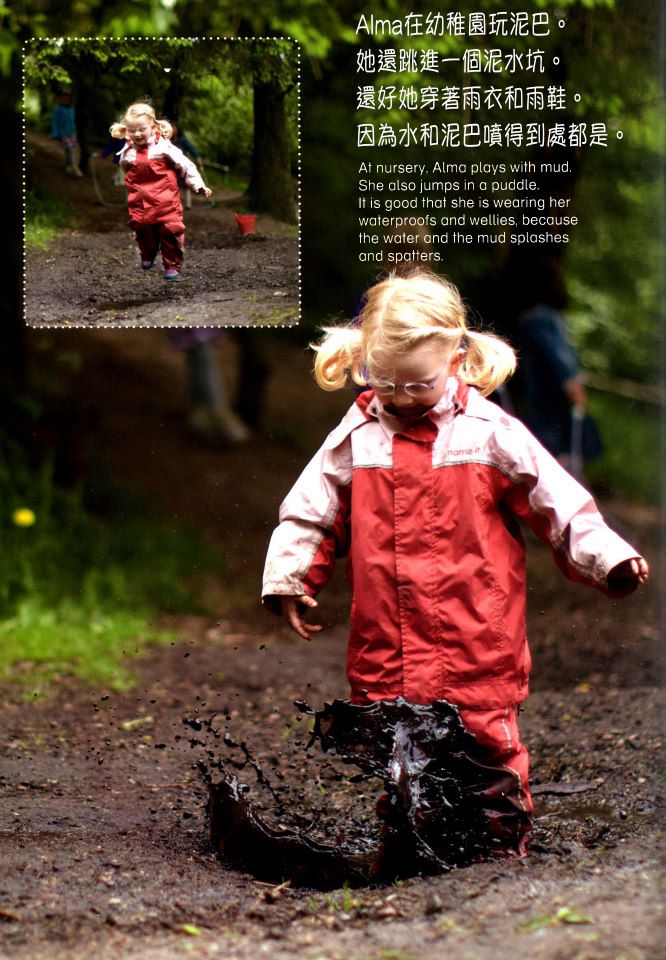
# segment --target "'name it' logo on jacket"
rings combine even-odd
[[[470,447],[454,449],[449,449],[446,454],[447,458],[454,458],[464,456],[472,456],[480,454],[482,450],[481,446],[478,445],[474,447]]]

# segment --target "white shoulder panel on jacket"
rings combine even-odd
[[[366,418],[355,402],[347,412],[341,421],[331,432],[323,443],[323,449],[329,450],[333,450],[346,440],[349,435],[359,426],[367,422]]]
[[[506,412],[502,407],[482,396],[476,388],[470,387],[464,415],[492,421],[503,419],[504,425],[509,426],[511,422],[515,422],[515,418]]]

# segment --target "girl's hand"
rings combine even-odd
[[[204,186],[197,191],[197,193],[202,194],[206,197],[209,198],[212,194],[212,190],[209,188]]]
[[[302,611],[302,607],[315,608],[319,605],[315,599],[307,595],[300,596],[284,596],[280,597],[282,612],[292,629],[303,639],[310,640],[312,635],[322,630],[322,626],[309,624],[304,621]]]
[[[635,558],[623,562],[619,564],[610,571],[607,578],[609,589],[614,593],[618,593],[623,594],[631,592],[641,584],[647,581],[649,573],[649,568],[647,562],[642,558]]]

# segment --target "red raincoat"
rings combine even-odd
[[[638,554],[606,526],[589,493],[578,484],[522,425],[476,391],[452,378],[442,399],[425,418],[407,425],[387,414],[371,392],[362,394],[337,428],[331,434],[284,501],[267,556],[263,593],[265,603],[275,609],[277,595],[316,595],[330,577],[336,556],[348,555],[348,572],[353,591],[347,670],[354,702],[403,697],[420,704],[443,698],[462,707],[489,710],[519,703],[527,694],[530,663],[525,624],[525,556],[518,520],[525,520],[540,538],[550,543],[557,564],[570,579],[587,583],[608,593],[607,574],[616,565]]]
[[[178,176],[182,176],[188,186],[195,192],[205,186],[194,163],[185,156],[182,151],[157,131],[151,137],[147,145],[139,149],[128,143],[119,154],[121,167],[126,171],[125,182],[128,193],[128,211],[133,225],[164,223],[174,234],[184,231],[182,206],[179,195]]]

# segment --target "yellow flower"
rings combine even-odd
[[[15,525],[22,527],[31,527],[36,521],[36,514],[29,508],[23,507],[15,510],[12,514],[12,519]]]

